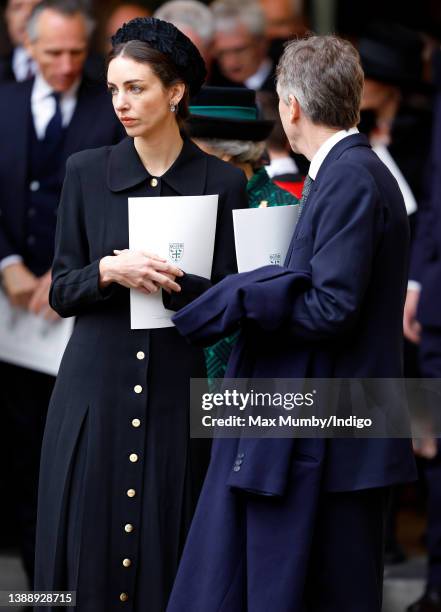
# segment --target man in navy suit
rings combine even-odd
[[[3,84],[0,89],[0,269],[3,288],[10,303],[50,319],[56,316],[49,306],[48,297],[51,275],[57,207],[63,181],[67,156],[82,149],[113,144],[121,139],[122,131],[104,87],[83,79],[83,68],[86,57],[91,24],[79,3],[72,0],[45,0],[34,8],[27,26],[27,47],[37,66],[36,78],[24,82]],[[11,446],[9,457],[18,491],[10,498],[16,500],[21,531],[23,555],[28,576],[32,578],[33,568],[37,479],[41,440],[46,411],[54,381],[52,376],[5,363],[1,364],[3,391],[6,395],[6,409],[3,413],[3,430],[7,431]]]
[[[226,373],[226,378],[398,378],[402,376],[402,317],[407,278],[409,231],[403,198],[395,179],[371,149],[368,140],[356,130],[364,78],[358,54],[351,44],[331,35],[294,41],[287,46],[277,69],[280,117],[292,149],[311,161],[300,205],[301,211],[283,267],[269,266],[253,272],[230,276],[177,313],[174,318],[177,328],[193,342],[209,344],[239,324],[241,332]],[[225,610],[328,612],[381,612],[382,595],[384,521],[391,485],[415,479],[415,465],[409,439],[364,439],[265,439],[215,440],[210,466],[187,543],[169,606],[169,612]],[[386,413],[392,407],[386,402],[380,409]]]
[[[35,75],[36,65],[28,50],[25,48],[26,30],[26,23],[34,7],[38,4],[38,0],[8,0],[5,9],[4,15],[8,34],[12,47],[10,52],[0,57],[0,81],[15,81],[20,82],[32,77]]]

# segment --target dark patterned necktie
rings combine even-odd
[[[45,141],[53,145],[57,145],[61,140],[63,136],[62,116],[61,111],[60,102],[61,94],[58,92],[54,92],[50,95],[55,99],[55,112],[48,124],[46,128],[45,137]]]
[[[297,222],[299,221],[301,216],[307,200],[312,188],[314,181],[308,174],[305,179],[302,191],[302,195],[298,205],[299,207],[299,212]]]
[[[27,80],[34,77],[35,72],[33,68],[33,62],[32,58],[28,57],[26,61],[26,73],[25,80]]]

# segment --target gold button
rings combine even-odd
[[[145,357],[145,353],[142,351],[138,351],[140,352],[137,352],[136,356],[138,360],[143,360]]]
[[[129,455],[129,458],[130,462],[135,463],[138,461],[138,455],[135,453],[133,453]]]
[[[130,533],[133,532],[134,528],[135,527],[131,524],[126,524],[124,527],[124,529],[126,533]]]
[[[131,566],[131,562],[132,563],[130,559],[126,558],[122,560],[124,561],[122,562],[123,566],[127,568]]]
[[[158,180],[156,178],[152,178],[150,181],[150,185],[153,187],[156,187],[158,184]]]
[[[136,418],[134,418],[131,423],[134,428],[136,428],[140,427],[141,423],[140,419]]]
[[[266,200],[262,200],[259,205],[259,207],[267,207],[268,205],[268,201]]]
[[[142,393],[142,389],[143,390],[141,385],[136,385],[134,388],[135,393],[139,394]]]
[[[137,492],[133,489],[129,489],[128,491],[127,489],[127,496],[131,498],[135,497],[136,493]]]
[[[121,602],[126,602],[128,599],[128,594],[123,592],[123,593],[120,594],[120,598],[119,596]]]

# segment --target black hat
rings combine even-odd
[[[255,91],[240,87],[214,87],[204,86],[198,95],[192,98],[190,106],[190,116],[187,122],[187,130],[191,137],[242,140],[247,140],[257,142],[264,141],[269,135],[274,125],[273,121],[259,119]]]
[[[184,82],[188,84],[192,95],[198,93],[207,75],[205,64],[197,48],[190,39],[171,23],[152,17],[141,17],[133,19],[121,27],[111,39],[113,47],[134,40],[138,40],[146,43],[153,48],[168,56],[175,65]]]
[[[365,77],[403,88],[420,88],[422,84],[423,65],[422,60],[422,40],[418,34],[402,26],[395,24],[377,23],[370,26],[365,35],[360,38],[358,48]]]

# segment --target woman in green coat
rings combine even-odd
[[[187,122],[187,131],[195,143],[204,151],[243,170],[247,178],[247,192],[249,208],[298,204],[298,200],[294,195],[276,185],[271,179],[265,169],[266,141],[274,126],[274,121],[260,119],[254,90],[235,87],[207,87],[202,88],[198,95],[193,98],[190,108],[190,116]],[[236,338],[235,334],[222,340],[205,350],[209,385],[213,390],[216,386],[216,380],[224,376],[228,360]]]

